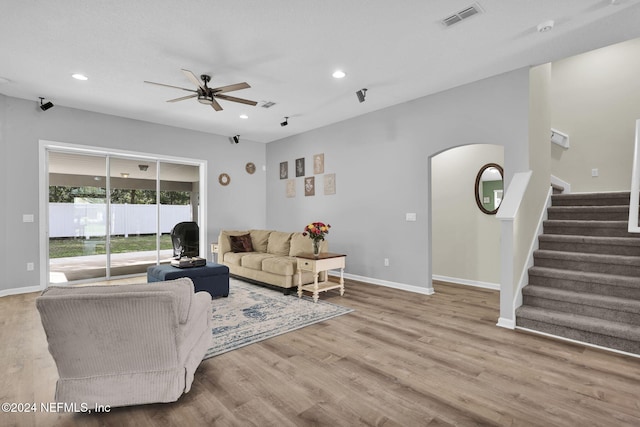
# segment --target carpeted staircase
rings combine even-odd
[[[529,283],[523,289],[523,305],[516,310],[516,327],[528,329],[640,355],[640,235],[627,232],[630,193],[552,194],[552,205],[548,210],[548,220],[544,222],[544,234],[539,237],[539,250],[534,252],[534,265],[529,271]]]

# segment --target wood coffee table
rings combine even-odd
[[[313,292],[313,299],[316,303],[319,298],[319,293],[327,290],[339,288],[341,297],[344,293],[344,280],[343,275],[346,262],[346,255],[333,253],[321,253],[316,256],[311,253],[302,253],[297,256],[298,282],[298,295],[300,299],[304,290]],[[328,274],[325,275],[325,281],[318,283],[319,272],[326,272],[333,269],[340,269],[340,279],[338,283],[328,281]],[[314,284],[302,285],[302,270],[313,272],[314,276]]]

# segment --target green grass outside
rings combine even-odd
[[[49,240],[49,254],[50,258],[58,258],[91,255],[106,254],[105,238],[94,237],[89,239],[79,238],[53,238]],[[111,253],[122,253],[144,251],[152,251],[156,249],[156,235],[140,235],[138,236],[130,236],[126,238],[122,236],[111,236]],[[160,249],[172,249],[171,237],[168,233],[160,236]]]

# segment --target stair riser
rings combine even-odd
[[[610,285],[594,282],[587,282],[542,276],[530,275],[528,284],[538,286],[544,286],[558,289],[571,290],[576,292],[587,293],[611,296],[640,300],[640,282],[636,288],[629,287]]]
[[[626,227],[598,227],[596,223],[588,226],[572,226],[549,224],[544,224],[544,234],[575,235],[605,237],[619,237],[640,238],[639,233],[629,233]]]
[[[548,212],[548,220],[590,220],[597,221],[595,220],[604,221],[627,221],[629,217],[628,209],[621,212],[615,211],[617,212],[581,211],[555,211],[551,208]]]
[[[640,277],[640,265],[630,265],[610,264],[595,262],[580,261],[552,258],[542,258],[534,256],[534,265],[536,266],[566,270],[607,274],[622,275],[627,276]]]
[[[580,198],[572,197],[552,196],[552,206],[629,206],[630,202],[629,194],[624,194],[624,193],[619,196],[613,197],[588,197]]]
[[[540,241],[538,249],[580,253],[601,254],[630,256],[640,256],[640,245],[635,246],[627,245],[598,244],[588,243],[571,243],[547,241]]]
[[[526,319],[521,317],[517,317],[516,325],[522,327],[558,336],[588,343],[618,350],[636,354],[640,354],[640,342],[627,340],[593,333],[576,329],[555,325],[534,320]]]
[[[583,304],[574,303],[571,301],[563,301],[528,295],[524,295],[523,299],[523,303],[529,306],[533,306],[561,312],[571,313],[579,315],[588,316],[611,321],[622,322],[640,326],[640,314],[627,312],[619,310],[602,308]]]

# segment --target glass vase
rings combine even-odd
[[[320,252],[320,246],[321,240],[315,240],[314,238],[313,243],[313,252],[314,256],[318,256]]]

